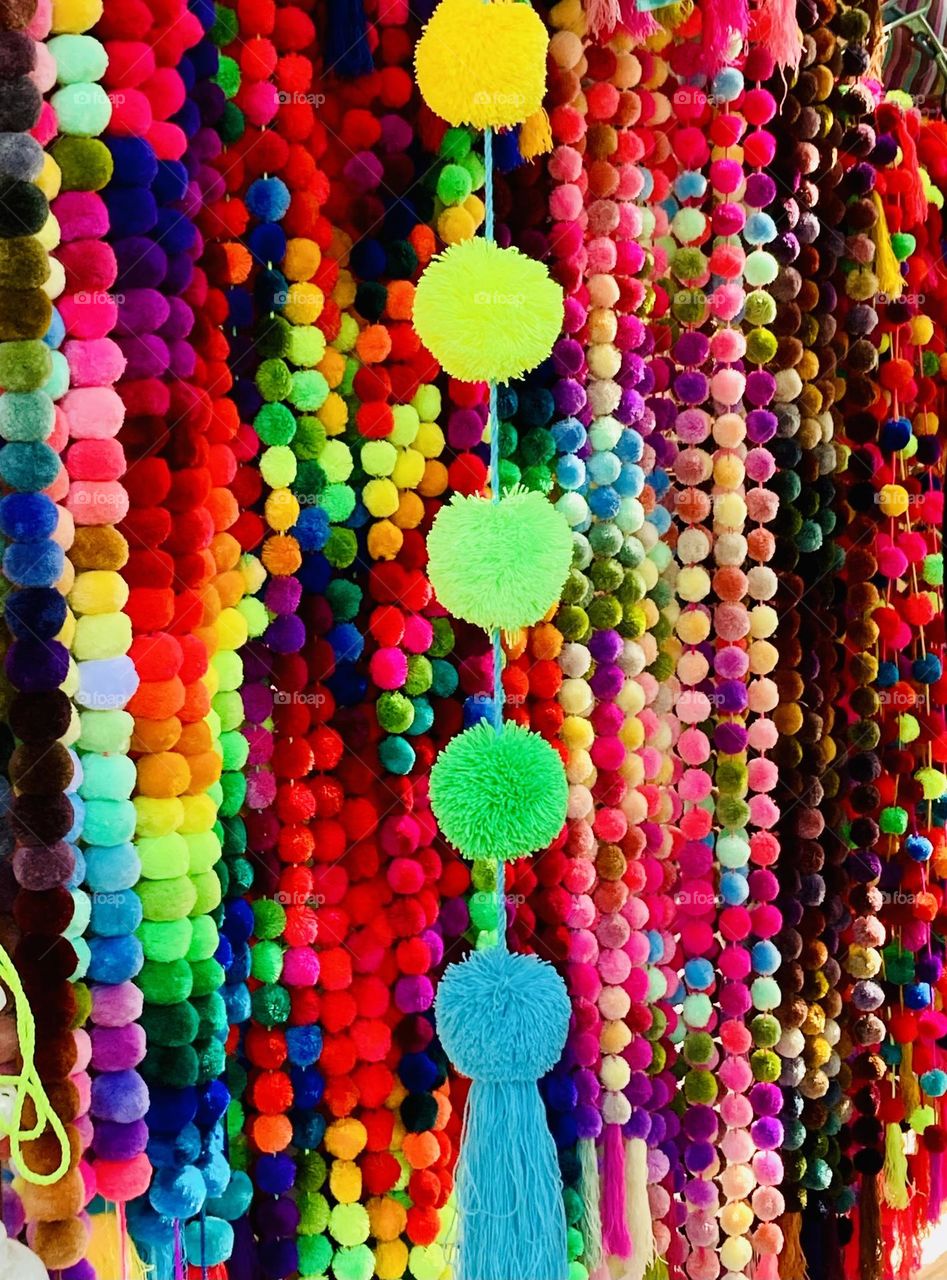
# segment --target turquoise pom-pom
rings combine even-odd
[[[430,790],[432,808],[445,838],[469,858],[513,859],[545,847],[559,834],[566,816],[568,785],[560,756],[541,736],[511,722],[506,722],[499,733],[484,719],[452,739],[436,761],[431,773]]]
[[[514,630],[537,622],[557,601],[572,560],[572,537],[567,523],[542,493],[515,489],[496,503],[477,497],[456,496],[438,513],[428,537],[429,575],[440,603],[450,613],[491,631],[495,629]]]

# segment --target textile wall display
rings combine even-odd
[[[947,1215],[947,690],[943,580],[947,391],[947,129],[937,72],[878,3],[798,0],[0,0],[0,1186],[0,1277],[47,1280],[913,1280]]]

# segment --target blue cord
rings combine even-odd
[[[497,504],[500,500],[500,427],[498,415],[498,391],[496,382],[491,381],[489,388],[490,476],[492,503]],[[502,681],[503,656],[500,629],[495,629],[491,635],[493,676],[491,714],[491,722],[496,734],[502,733],[504,699]],[[484,132],[485,200],[485,238],[490,243],[495,243],[493,144],[493,129],[488,127]],[[497,929],[498,945],[507,949],[504,881],[504,865],[501,859],[496,860],[496,883]]]

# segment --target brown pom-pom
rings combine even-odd
[[[75,970],[76,961],[74,949],[66,940],[58,937],[51,944],[50,935],[61,935],[72,920],[75,907],[70,893],[65,888],[55,887],[42,892],[25,892],[18,896],[14,909],[14,918],[25,936],[17,949],[18,965],[25,976],[28,966],[35,965],[49,981],[66,981]]]
[[[41,1223],[37,1225],[33,1246],[34,1251],[41,1259],[51,1273],[72,1267],[84,1257],[88,1241],[88,1229],[82,1221],[76,1218],[46,1223]]]
[[[22,744],[14,751],[9,764],[10,780],[18,791],[34,794],[65,791],[72,780],[74,772],[73,761],[67,749],[58,741],[48,745],[44,743]]]
[[[69,1033],[44,1042],[37,1046],[35,1054],[36,1067],[41,1079],[47,1082],[53,1080],[67,1080],[74,1069],[77,1059],[77,1051],[74,1036]]]
[[[84,1205],[84,1185],[78,1169],[71,1169],[57,1182],[48,1186],[39,1186],[23,1181],[19,1186],[20,1196],[28,1217],[34,1221],[53,1222],[79,1215]]]
[[[48,329],[52,310],[51,301],[42,289],[0,289],[0,341],[21,341],[41,338]]]
[[[61,1150],[59,1140],[48,1128],[39,1138],[23,1143],[21,1147],[25,1161],[30,1170],[40,1175],[50,1175],[58,1169],[61,1161]],[[81,1145],[79,1134],[70,1124],[66,1129],[71,1155],[70,1164],[75,1165],[81,1153]]]
[[[9,30],[22,30],[30,23],[36,11],[36,0],[0,0],[0,29]]]
[[[618,880],[625,872],[627,865],[626,858],[620,847],[616,845],[601,845],[596,858],[596,868],[601,879],[609,880]]]
[[[70,1080],[64,1081],[52,1081],[45,1085],[47,1096],[52,1108],[67,1128],[77,1116],[80,1103],[78,1091]],[[23,1113],[24,1131],[31,1131],[37,1123],[35,1108],[31,1100],[27,1098],[24,1104]]]
[[[68,696],[60,689],[40,693],[18,694],[12,699],[9,709],[9,719],[11,731],[16,738],[24,742],[37,743],[47,743],[63,736],[68,730],[71,720],[71,706]]]
[[[76,529],[75,537],[69,554],[71,560],[77,571],[96,569],[117,571],[124,567],[128,559],[128,545],[124,537],[117,529],[110,526],[81,526]]]

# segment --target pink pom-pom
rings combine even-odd
[[[389,691],[399,689],[404,684],[408,674],[407,655],[398,647],[381,647],[372,655],[369,665],[371,679],[378,688]]]
[[[319,955],[310,947],[293,947],[286,950],[283,956],[282,982],[291,987],[309,987],[314,985],[319,975]]]

